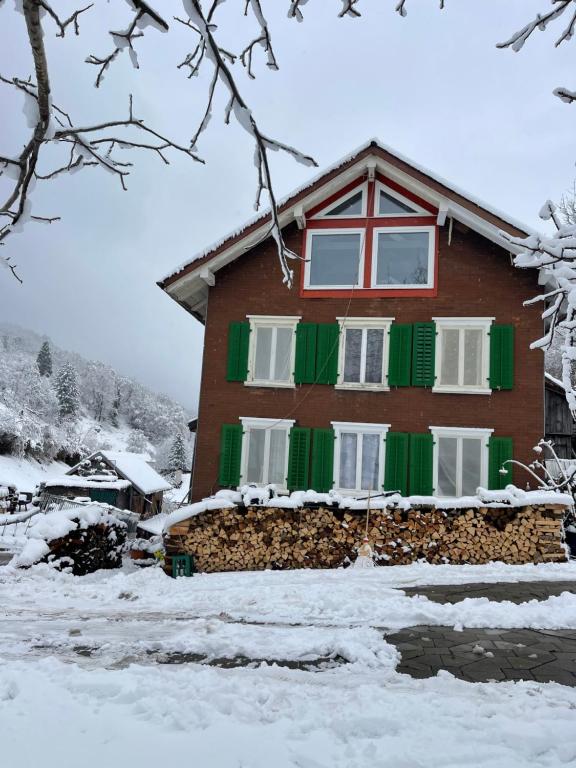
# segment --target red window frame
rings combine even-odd
[[[364,242],[364,262],[362,286],[357,288],[331,289],[305,287],[305,263],[301,264],[300,297],[305,298],[354,298],[405,297],[436,297],[438,289],[438,241],[437,210],[427,202],[377,172],[375,180],[367,182],[367,191],[366,216],[362,217],[313,219],[313,217],[348,193],[366,184],[366,178],[356,179],[320,203],[307,213],[306,226],[302,232],[302,241],[301,252],[306,259],[307,233],[315,230],[361,228],[367,230]],[[373,240],[375,228],[396,228],[423,226],[433,227],[434,242],[433,247],[434,258],[432,287],[399,289],[400,288],[371,288]],[[378,181],[414,203],[429,214],[400,217],[381,216],[376,213],[376,185]]]

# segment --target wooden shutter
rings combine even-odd
[[[316,359],[317,345],[318,325],[314,323],[305,323],[299,322],[296,329],[295,374],[294,372],[295,383],[300,384],[310,384],[315,382],[316,372]]]
[[[432,434],[426,433],[420,434],[411,434],[409,444],[409,489],[410,495],[423,495],[427,496],[433,494],[433,438]]]
[[[492,437],[489,438],[489,466],[488,485],[490,490],[498,490],[513,482],[512,464],[508,464],[504,467],[507,471],[506,475],[500,472],[504,462],[513,458],[513,440],[509,437]]]
[[[290,432],[287,487],[290,491],[305,490],[309,489],[309,472],[311,429],[299,427],[292,427]]]
[[[408,495],[408,467],[409,445],[409,434],[403,433],[387,432],[385,442],[385,476],[384,489],[387,491],[399,491],[403,497]]]
[[[389,356],[388,379],[388,386],[393,387],[410,386],[411,380],[412,344],[413,327],[412,324],[399,324],[393,323],[390,328],[389,337]]]
[[[435,382],[435,354],[436,328],[434,322],[414,323],[413,333],[412,375],[411,380],[413,386],[432,387]]]
[[[340,329],[338,323],[318,324],[317,341],[316,368],[316,383],[333,385],[337,383],[338,367],[338,357],[339,335]]]
[[[514,384],[514,333],[515,329],[513,325],[492,325],[490,329],[490,387],[493,389],[512,389]]]
[[[220,458],[219,465],[219,484],[223,486],[230,486],[237,487],[240,483],[240,467],[243,429],[241,424],[223,424],[221,430]]]
[[[331,429],[313,429],[312,458],[312,488],[318,492],[327,492],[331,490],[333,486],[334,441],[334,431]]]
[[[227,381],[245,381],[247,377],[248,363],[248,355],[250,327],[248,322],[232,322],[229,324],[228,345]]]

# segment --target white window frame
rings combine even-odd
[[[307,229],[306,235],[305,258],[305,275],[304,286],[306,290],[340,290],[363,289],[365,254],[366,230],[364,227],[338,227],[340,228],[321,229],[311,228]],[[337,234],[360,234],[360,246],[358,276],[358,280],[357,284],[337,285],[324,284],[320,285],[310,285],[311,257],[311,248],[312,238],[317,235],[334,235]]]
[[[243,431],[242,438],[241,463],[240,486],[247,484],[248,466],[248,448],[250,429],[266,429],[265,440],[264,455],[269,469],[270,455],[270,433],[272,428],[286,428],[286,440],[284,474],[284,478],[282,486],[277,485],[278,491],[287,491],[288,462],[290,431],[296,420],[280,419],[274,419],[254,417],[239,417]],[[253,484],[259,487],[264,487],[270,483]]]
[[[377,182],[376,185],[374,200],[374,218],[408,218],[418,216],[434,216],[431,212],[424,209],[408,198],[399,193],[382,182]],[[387,214],[379,212],[379,200],[381,190],[391,197],[396,199],[401,203],[413,208],[414,212],[398,213]]]
[[[490,336],[490,329],[495,317],[438,317],[433,319],[436,325],[435,366],[435,383],[431,391],[435,392],[490,395],[492,391],[489,384]],[[482,378],[485,382],[485,386],[457,385],[441,385],[440,378],[442,359],[442,332],[446,329],[457,329],[461,331],[468,329],[479,329],[483,331],[482,356]],[[461,333],[459,339],[459,378],[463,379],[464,343],[464,334]]]
[[[387,318],[337,317],[340,326],[339,349],[339,367],[337,383],[334,388],[343,389],[375,391],[389,391],[388,380],[389,348],[389,337],[390,327],[395,318]],[[382,383],[344,382],[346,338],[346,329],[360,329],[364,331],[371,329],[382,329],[384,333],[382,371]],[[367,338],[367,333],[363,333],[361,353],[361,371],[365,369]]]
[[[334,459],[334,489],[345,495],[357,495],[361,494],[367,496],[369,491],[361,489],[342,489],[340,486],[340,468],[341,432],[348,432],[380,435],[380,443],[378,477],[378,489],[372,493],[380,493],[384,483],[385,453],[385,437],[391,424],[362,423],[352,422],[337,422],[335,421],[330,423],[334,430],[335,436]],[[364,451],[357,451],[356,479],[361,478],[362,456]]]
[[[263,316],[247,315],[250,325],[248,361],[248,371],[245,386],[271,387],[278,388],[294,388],[295,349],[296,345],[296,328],[302,316]],[[278,381],[267,379],[255,379],[256,347],[256,330],[260,328],[287,328],[292,329],[292,340],[289,367],[289,373],[290,377],[288,381]],[[274,359],[276,348],[276,335],[275,332],[272,336],[272,343],[271,352]]]
[[[433,426],[429,428],[433,436],[433,481],[434,495],[438,496],[438,473],[439,445],[438,440],[440,437],[459,438],[457,446],[457,486],[456,491],[460,490],[460,494],[455,497],[461,496],[462,482],[462,439],[469,438],[482,440],[481,465],[480,487],[486,487],[488,480],[489,452],[488,441],[495,429],[483,428],[449,427],[441,427]]]
[[[367,208],[368,188],[366,182],[357,186],[352,190],[326,205],[317,213],[311,219],[336,220],[362,218],[367,217]],[[327,215],[329,210],[345,202],[359,193],[357,192],[362,192],[362,200],[361,213],[357,214],[347,214]]]
[[[390,227],[382,226],[373,228],[372,259],[372,266],[371,283],[370,287],[374,289],[395,290],[429,289],[434,287],[435,273],[436,243],[436,229],[435,225],[423,225],[421,226],[394,226]],[[387,234],[408,233],[412,232],[425,232],[429,234],[428,253],[428,279],[426,283],[410,284],[400,284],[396,283],[386,284],[377,284],[377,273],[378,235],[381,233]]]

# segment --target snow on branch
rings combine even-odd
[[[242,128],[251,136],[255,143],[254,160],[258,178],[255,207],[258,211],[262,195],[266,190],[270,206],[270,228],[268,234],[275,240],[284,282],[288,287],[292,287],[293,273],[288,260],[300,258],[285,243],[280,223],[276,197],[273,189],[268,151],[282,151],[293,157],[296,161],[308,166],[316,166],[315,161],[295,148],[264,135],[240,92],[231,68],[235,60],[234,56],[220,46],[214,36],[216,28],[210,15],[204,15],[200,0],[182,0],[188,18],[179,21],[192,29],[200,38],[195,48],[180,65],[189,67],[189,77],[197,75],[200,67],[205,60],[213,66],[213,74],[209,88],[207,104],[203,116],[191,142],[192,149],[210,121],[216,87],[220,84],[229,95],[224,118],[227,124],[232,114]],[[245,10],[252,9],[260,28],[260,34],[244,50],[244,65],[247,69],[249,76],[253,77],[251,67],[253,47],[258,44],[262,45],[267,53],[269,67],[273,61],[273,68],[277,68],[266,21],[263,15],[259,0],[247,0]]]

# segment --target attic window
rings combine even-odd
[[[364,216],[366,215],[366,196],[364,187],[356,188],[344,195],[340,196],[338,200],[325,208],[318,215],[322,218],[350,218]]]
[[[391,189],[379,183],[378,206],[378,215],[383,216],[413,216],[427,213],[405,197],[395,192]]]

